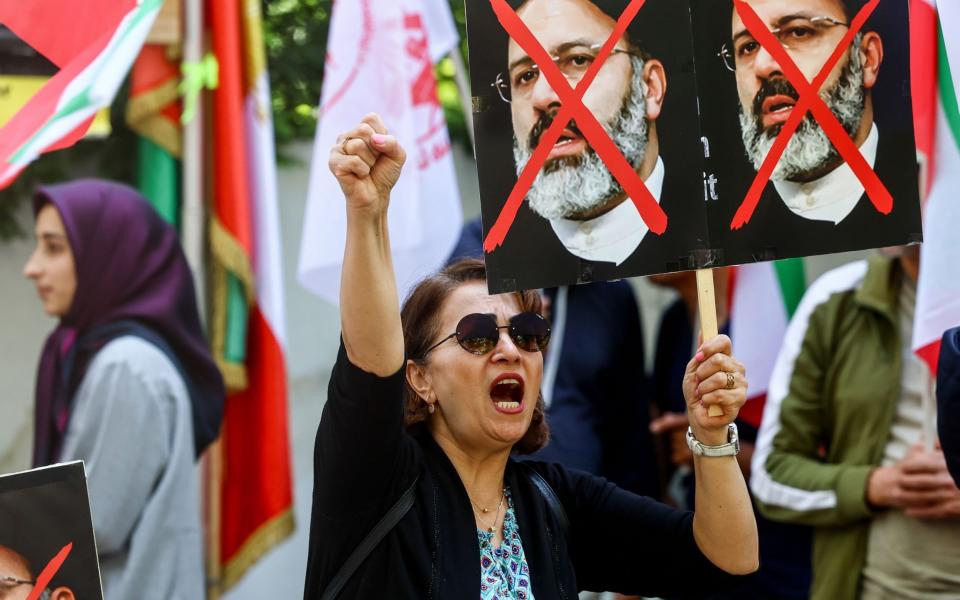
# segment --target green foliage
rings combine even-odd
[[[263,0],[264,36],[269,68],[276,138],[279,145],[298,139],[308,139],[312,137],[316,126],[316,107],[320,94],[331,7],[331,0]]]
[[[271,82],[274,120],[277,142],[280,147],[293,140],[310,139],[314,136],[317,120],[317,105],[320,98],[332,0],[262,0],[265,19],[265,37]],[[452,60],[444,59],[437,68],[439,96],[444,107],[452,138],[466,145],[469,143],[461,102],[454,78],[454,66]],[[449,1],[463,41],[461,52],[466,53],[465,8],[462,0]]]

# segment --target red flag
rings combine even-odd
[[[109,105],[141,48],[164,0],[91,0],[84,2],[61,0],[20,0],[0,2],[0,21],[61,69],[0,131],[0,189],[8,184],[32,161],[43,153],[70,146],[84,135],[97,111]]]
[[[287,406],[286,371],[283,350],[284,326],[278,214],[271,115],[262,38],[259,0],[243,0],[239,2],[213,2],[209,4],[213,46],[219,65],[219,85],[214,95],[212,255],[211,278],[213,282],[211,322],[215,355],[225,375],[229,389],[219,450],[219,469],[214,469],[212,516],[218,517],[213,581],[219,582],[219,592],[231,588],[262,555],[293,531],[293,498]]]

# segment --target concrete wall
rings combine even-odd
[[[33,248],[32,238],[0,244],[0,391],[0,473],[21,470],[29,467],[32,448],[32,405],[38,357],[44,340],[56,323],[43,312],[33,284],[22,276],[22,269]],[[32,225],[32,217],[26,207],[20,216],[24,224]]]

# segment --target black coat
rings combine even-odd
[[[942,339],[938,370],[937,388],[938,410],[938,432],[942,447],[945,454],[948,468],[955,481],[960,487],[960,327],[946,331]]]
[[[456,470],[427,431],[409,435],[402,427],[403,370],[388,378],[375,377],[350,364],[341,346],[317,436],[315,458],[315,480],[305,598],[318,598],[341,564],[419,474],[413,507],[370,555],[343,590],[342,598],[425,598],[462,599],[479,597],[480,554],[472,506]],[[575,599],[580,589],[606,590],[665,596],[701,596],[727,586],[732,578],[713,566],[697,548],[692,531],[692,514],[674,510],[650,499],[627,492],[600,478],[548,463],[529,462],[555,489],[570,519],[570,539],[565,539],[543,496],[511,460],[506,470],[506,482],[512,491],[519,530],[530,569],[532,593],[538,600]]]

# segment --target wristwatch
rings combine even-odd
[[[733,422],[728,425],[728,439],[727,443],[719,445],[706,445],[697,440],[692,431],[692,427],[688,427],[686,438],[689,449],[697,456],[716,457],[738,455],[740,448],[737,427]]]

